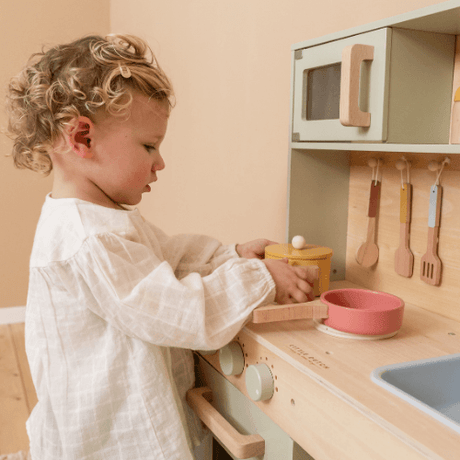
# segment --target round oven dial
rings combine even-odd
[[[239,375],[243,372],[245,363],[244,356],[242,349],[238,342],[234,341],[221,348],[219,352],[219,359],[220,365],[222,372],[226,375]]]
[[[254,401],[262,401],[270,399],[273,395],[274,391],[274,382],[272,374],[269,368],[266,364],[257,364],[251,365],[246,369],[246,388],[249,395]]]

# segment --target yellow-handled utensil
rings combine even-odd
[[[411,206],[412,198],[412,185],[409,183],[405,183],[401,186],[400,193],[400,244],[395,254],[395,271],[400,275],[406,277],[411,277],[413,273],[414,256],[409,247],[410,235]]]

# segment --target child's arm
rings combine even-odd
[[[242,244],[236,244],[236,251],[241,257],[249,259],[254,258],[263,259],[265,255],[265,247],[271,245],[278,243],[265,239],[258,239]]]
[[[194,272],[204,276],[208,275],[219,266],[231,259],[239,256],[248,259],[253,258],[264,259],[265,246],[276,243],[266,239],[259,239],[243,244],[224,245],[214,238],[205,235],[181,234],[170,236],[166,235],[162,230],[149,223],[157,236],[164,257],[173,268],[177,277],[180,279],[189,274]]]
[[[224,263],[228,260],[238,257],[238,253],[235,250],[235,245],[224,245],[217,240],[209,236],[194,234],[179,234],[170,236],[152,224],[148,222],[147,223],[154,231],[160,245],[162,254],[166,261],[170,264],[174,271],[177,278],[181,279],[191,273],[198,273],[203,276],[209,275],[216,268]]]
[[[78,254],[72,258],[75,275],[65,281],[66,287],[79,302],[85,305],[108,323],[125,334],[157,345],[199,349],[217,349],[229,342],[247,321],[255,307],[273,302],[275,298],[275,283],[264,262],[256,259],[233,258],[218,267],[207,276],[191,273],[179,280],[175,274],[173,267],[145,245],[114,234],[103,234],[86,239]]]

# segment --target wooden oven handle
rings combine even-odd
[[[206,387],[201,387],[188,390],[186,394],[186,399],[188,404],[201,420],[235,457],[242,459],[263,455],[265,451],[265,441],[262,436],[257,434],[249,435],[244,435],[240,433],[214,408],[210,402],[212,399],[212,391]]]
[[[367,60],[373,60],[374,56],[374,47],[369,45],[356,44],[347,46],[342,50],[341,86],[340,89],[340,121],[342,125],[346,126],[365,127],[369,127],[371,115],[369,112],[364,112],[359,109],[359,94],[360,70],[362,61]]]

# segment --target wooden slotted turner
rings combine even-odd
[[[380,195],[381,182],[372,180],[371,184],[368,215],[369,219],[368,224],[367,239],[358,249],[356,255],[356,259],[359,264],[365,267],[371,267],[377,262],[379,255],[379,249],[375,241],[376,237],[376,218]]]
[[[414,256],[409,247],[410,233],[411,204],[412,192],[412,185],[409,183],[405,183],[400,190],[400,244],[395,254],[395,271],[400,275],[406,277],[411,277],[413,273]]]
[[[442,192],[442,187],[439,185],[432,185],[430,192],[429,214],[428,223],[428,234],[427,251],[421,260],[421,265],[420,276],[423,281],[432,285],[439,285],[441,280],[441,274],[442,264],[440,259],[437,254],[441,208]]]

